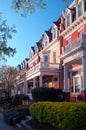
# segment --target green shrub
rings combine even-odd
[[[29,96],[22,94],[18,95],[14,95],[16,96],[12,98],[11,103],[11,104],[15,105],[14,106],[22,103],[22,100],[29,100]]]
[[[0,106],[4,104],[8,101],[6,98],[0,98]]]
[[[11,109],[7,111],[5,111],[4,116],[6,122],[11,125],[15,125],[16,123],[20,123],[20,121],[25,119],[25,117],[29,115],[29,109],[25,108],[21,109],[17,109],[19,110]]]
[[[60,102],[59,103],[51,102],[37,102],[39,103],[35,103],[30,106],[30,113],[32,116],[32,117],[36,119],[40,122],[45,123],[49,123],[57,128],[61,130],[86,130],[86,103],[82,102],[76,103]]]
[[[63,94],[61,89],[50,88],[46,87],[39,87],[41,88],[36,88],[32,90],[32,96],[35,101],[63,101]]]

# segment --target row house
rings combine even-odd
[[[18,67],[20,71],[18,77],[17,87],[21,90],[21,93],[30,93],[33,88],[45,86],[50,87],[58,88],[62,88],[65,93],[65,98],[70,99],[70,97],[75,97],[77,101],[80,97],[81,99],[79,100],[86,100],[86,49],[86,0],[74,0],[62,13],[62,15],[58,20],[54,22],[49,30],[45,31],[40,40],[32,47],[31,47],[29,55],[29,59],[27,60]]]
[[[64,92],[68,93],[71,92],[71,94],[76,96],[76,101],[78,97],[80,97],[86,100],[86,0],[77,0],[79,1],[74,0],[70,6],[66,8],[66,9],[63,13],[65,20],[65,29],[61,34],[61,35],[63,38],[63,44],[61,48],[62,50],[62,54],[61,52],[60,58],[63,62],[64,70]]]
[[[26,77],[26,73],[28,69],[28,60],[30,59],[26,58],[22,63],[17,66],[19,74],[18,75],[16,78],[16,94],[27,94],[27,90]]]
[[[17,83],[17,87],[18,91],[21,91],[18,93],[31,93],[31,91],[33,88],[45,86],[49,87],[60,88],[62,86],[61,79],[62,78],[61,75],[61,62],[60,58],[61,48],[60,43],[61,41],[60,34],[64,29],[64,18],[61,16],[57,21],[53,22],[52,26],[49,30],[45,31],[40,40],[38,42],[37,41],[33,47],[31,47],[29,54],[29,58],[26,63],[26,60],[18,66],[19,70],[19,73]]]

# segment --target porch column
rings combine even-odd
[[[25,84],[25,93],[28,94],[28,81],[26,81]]]
[[[60,88],[60,72],[58,72],[58,88]]]
[[[43,85],[43,81],[42,77],[43,79],[42,75],[40,75],[39,80],[39,84],[40,86],[38,87],[42,87]]]
[[[67,92],[68,90],[68,71],[67,66],[68,65],[64,64],[64,92]]]
[[[70,81],[71,85],[70,83],[70,89],[72,93],[73,91],[73,80],[72,73],[72,69],[70,72]]]
[[[86,56],[82,57],[82,67],[83,79],[83,90],[85,90],[86,92],[86,57],[84,57]]]
[[[64,93],[64,97],[65,101],[70,101],[70,92],[68,90],[68,71],[67,66],[68,65],[64,64],[64,91],[63,89]]]
[[[33,78],[33,88],[36,88],[36,80],[37,79]]]

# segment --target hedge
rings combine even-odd
[[[63,101],[63,93],[61,89],[50,88],[46,87],[39,87],[41,88],[36,88],[32,90],[32,96],[35,101],[59,101],[57,102],[62,101]]]
[[[70,103],[66,102],[56,102],[58,103],[54,102],[39,102],[32,104],[29,109],[30,109],[30,113],[32,117],[38,120],[39,122],[44,123],[48,123],[54,126],[60,130],[86,130],[86,103],[84,102],[73,103],[69,102]]]

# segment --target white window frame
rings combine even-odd
[[[49,43],[49,38],[45,32],[43,39],[43,42],[42,43],[45,48]]]
[[[54,24],[53,24],[51,32],[52,34],[52,38],[53,40],[58,37],[57,26]]]
[[[36,44],[35,49],[35,54],[39,53],[38,52],[38,46]]]
[[[81,75],[75,75],[77,76],[73,76],[73,93],[78,94],[81,92]],[[78,91],[76,92],[75,88],[76,90],[76,86],[79,87],[79,93]],[[75,80],[78,78],[79,80],[79,84],[78,82],[77,85]]]
[[[82,14],[82,2],[81,0],[78,4],[78,16],[79,18]]]

